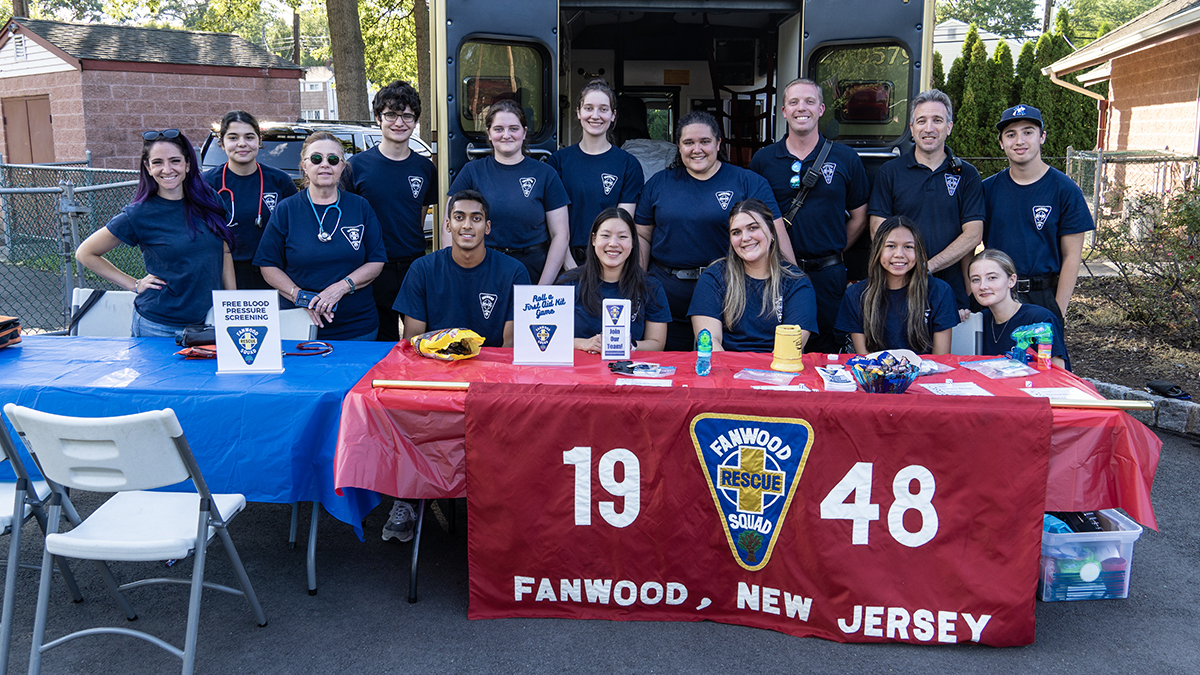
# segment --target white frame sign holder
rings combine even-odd
[[[278,293],[273,290],[255,291],[213,291],[213,306],[217,353],[217,374],[245,373],[254,374],[284,373],[279,318]]]

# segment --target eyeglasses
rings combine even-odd
[[[790,188],[797,189],[802,185],[802,180],[800,174],[802,167],[802,163],[800,160],[796,160],[791,164],[791,169],[794,174],[790,179]]]
[[[149,130],[142,132],[142,136],[145,141],[155,141],[161,139],[175,139],[181,135],[180,129],[167,129],[162,131],[154,130]]]
[[[389,123],[393,123],[399,119],[405,123],[411,125],[417,120],[416,115],[408,112],[402,113],[390,112],[384,112],[381,116],[383,120]]]
[[[327,160],[330,166],[336,166],[340,163],[341,158],[335,154],[323,155],[319,153],[314,153],[309,157],[309,161],[314,165],[320,165],[323,161]]]

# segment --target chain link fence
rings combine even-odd
[[[1155,219],[1170,194],[1190,189],[1196,185],[1200,171],[1200,158],[1166,151],[1076,151],[1069,148],[1066,173],[1081,187],[1097,226],[1097,231],[1102,237],[1107,227],[1128,222],[1138,239],[1151,235]]]
[[[0,313],[20,317],[23,331],[34,333],[61,330],[70,322],[72,288],[79,287],[113,289],[117,288],[74,263],[74,252],[80,242],[115,216],[133,198],[137,177],[137,171],[94,169],[68,162],[55,165],[0,165]],[[141,253],[135,248],[121,245],[105,257],[134,277],[145,276]]]

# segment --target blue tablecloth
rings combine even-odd
[[[47,412],[78,416],[112,416],[165,408],[174,409],[210,488],[215,492],[238,492],[251,501],[278,503],[319,501],[332,516],[355,527],[360,538],[362,517],[381,501],[380,494],[346,488],[344,497],[334,493],[333,464],[343,398],[350,388],[395,345],[390,343],[337,342],[331,355],[284,357],[285,373],[260,375],[216,374],[216,360],[186,360],[174,354],[179,348],[168,338],[109,338],[29,336],[16,346],[0,350],[0,406],[12,402]],[[284,341],[285,350],[296,343]],[[7,463],[2,468],[12,477]]]

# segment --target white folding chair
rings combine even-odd
[[[102,296],[77,322],[71,333],[72,335],[106,337],[127,337],[131,336],[135,293],[130,291],[104,291]],[[90,295],[101,291],[85,288],[75,288],[73,292],[72,311],[76,312],[87,300]]]
[[[971,314],[969,318],[952,329],[952,341],[950,353],[956,355],[976,355],[980,353],[982,344],[982,313],[977,312]]]
[[[143,639],[183,659],[183,675],[190,675],[194,668],[201,596],[205,587],[245,597],[260,627],[268,623],[226,528],[228,520],[245,507],[243,495],[210,493],[172,409],[108,418],[83,418],[52,415],[9,403],[3,409],[50,482],[72,489],[117,493],[69,533],[57,532],[63,504],[69,501],[61,490],[52,492],[30,658],[29,673],[40,673],[41,654],[77,637],[99,633],[121,634]],[[99,627],[75,632],[44,644],[50,584],[50,567],[53,556],[94,560],[141,561],[177,560],[195,555],[191,579],[146,579],[122,585],[120,591],[157,583],[189,584],[191,588],[184,650],[147,633],[119,627]],[[241,585],[241,590],[203,581],[207,545],[218,534]],[[191,478],[197,493],[149,492],[143,490],[174,485]]]
[[[306,310],[302,308],[283,310],[279,312],[280,337],[285,340],[315,340],[317,328]]]

